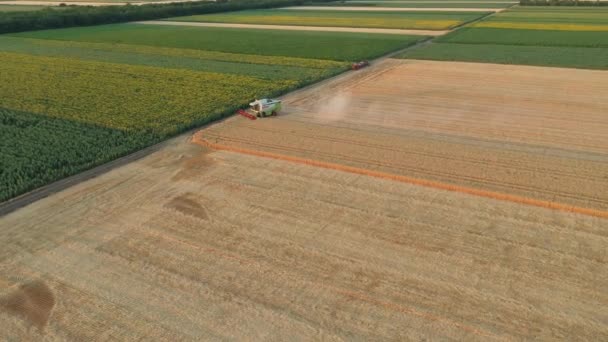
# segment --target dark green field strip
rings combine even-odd
[[[341,3],[335,6],[350,6],[381,7],[404,8],[486,8],[490,9],[499,8],[506,8],[515,4],[509,2],[499,3],[475,2],[476,3],[469,2],[463,3],[454,1],[438,3],[422,2],[392,2],[388,1],[384,2],[376,1],[364,2],[351,2]]]
[[[477,44],[512,45],[539,46],[589,47],[608,47],[608,32],[568,31],[510,29],[492,28],[474,28],[466,27],[457,31],[437,39],[436,42],[447,43]]]
[[[153,142],[153,138],[148,136],[66,120],[0,108],[0,178],[0,202],[48,183],[90,168],[129,153]]]
[[[431,1],[419,0],[347,0],[343,3],[354,3],[358,2],[371,3],[409,3],[411,2],[416,3],[429,2]],[[432,0],[432,3],[440,2],[443,3],[457,3],[465,1],[466,2],[486,3],[499,2],[514,2],[510,0],[450,0]],[[342,3],[343,2],[332,2],[325,5],[329,5],[329,6]],[[314,5],[317,6],[317,4]]]
[[[423,59],[432,60],[478,62],[508,64],[517,64],[543,66],[565,67],[595,69],[608,69],[608,48],[555,47],[520,46],[500,45],[458,44],[440,43],[442,44],[431,44],[423,48],[402,54],[399,58]]]
[[[160,55],[132,52],[92,49],[86,45],[80,47],[74,44],[49,46],[38,44],[39,40],[27,39],[12,37],[0,37],[0,51],[21,53],[42,56],[64,57],[136,65],[142,65],[171,68],[244,75],[267,79],[282,79],[299,80],[316,79],[330,70],[292,66],[254,64],[212,60],[178,56]]]
[[[117,24],[80,28],[59,29],[21,33],[12,36],[72,41],[117,43],[204,50],[274,56],[284,56],[349,61],[373,58],[406,47],[426,38],[422,36],[391,35],[379,34],[296,31],[262,30],[173,26],[130,24]]]

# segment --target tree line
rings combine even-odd
[[[35,11],[15,12],[0,12],[0,33],[10,33],[35,30],[81,26],[88,26],[144,20],[152,20],[170,17],[234,11],[250,9],[258,9],[302,5],[310,2],[310,0],[220,0],[213,2],[205,1],[159,4],[149,4],[138,6],[133,5],[96,7],[90,6],[62,6],[62,8],[49,8]],[[329,2],[334,0],[314,0],[314,2]]]

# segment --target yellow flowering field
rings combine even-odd
[[[11,44],[22,41],[39,46],[48,48],[69,47],[73,47],[92,50],[97,50],[157,55],[175,57],[185,57],[202,59],[235,62],[251,64],[260,64],[303,67],[324,69],[345,67],[343,66],[348,63],[330,60],[277,56],[271,56],[247,54],[231,53],[215,51],[164,47],[114,43],[107,43],[85,42],[42,39],[28,38],[0,37],[0,43],[5,44]]]
[[[61,118],[120,130],[145,131],[160,136],[175,133],[185,128],[210,121],[212,115],[216,116],[235,108],[258,96],[268,95],[297,85],[297,81],[270,81],[244,76],[134,65],[116,64],[65,58],[46,57],[8,53],[0,53],[0,73],[6,82],[0,82],[0,107]]]
[[[269,15],[265,16],[263,15],[236,17],[238,16],[209,16],[199,16],[202,22],[225,22],[247,24],[295,25],[314,26],[351,27],[385,28],[390,29],[434,29],[438,30],[447,29],[463,22],[459,20],[444,20],[422,19],[386,18],[359,18],[327,17],[318,17],[298,15],[289,16]]]
[[[357,27],[399,29],[420,29],[441,30],[448,29],[483,16],[485,12],[450,12],[416,11],[412,12],[404,11],[345,11],[307,10],[270,9],[266,10],[254,10],[224,13],[197,15],[166,19],[172,21],[183,21],[229,23],[280,25],[327,26],[344,27]]]

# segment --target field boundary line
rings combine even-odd
[[[214,149],[268,158],[340,171],[382,179],[390,180],[408,184],[449,191],[515,203],[589,216],[608,219],[608,211],[575,206],[562,203],[541,200],[520,196],[491,191],[472,188],[434,181],[378,171],[333,163],[310,159],[243,148],[225,145],[208,141],[202,137],[202,131],[195,134],[192,139],[193,143],[208,147]]]

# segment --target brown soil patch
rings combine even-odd
[[[24,319],[41,330],[47,325],[52,310],[55,304],[55,298],[50,288],[43,281],[36,281],[20,285],[18,289],[2,298],[0,298],[0,309],[22,317]]]
[[[209,149],[206,149],[201,152],[197,153],[193,156],[184,156],[181,162],[181,167],[172,178],[174,180],[191,179],[208,168],[216,162],[208,155],[210,151]]]
[[[169,201],[166,206],[170,208],[174,209],[184,214],[193,216],[204,220],[208,220],[208,215],[204,207],[198,202],[193,194],[189,193],[176,197]]]

